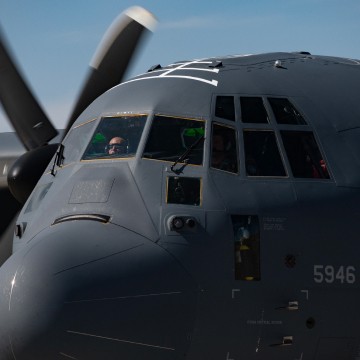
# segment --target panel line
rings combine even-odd
[[[122,299],[131,298],[146,297],[151,296],[168,295],[175,294],[179,294],[182,292],[171,292],[167,293],[150,294],[142,295],[138,295],[119,297],[110,298],[92,299],[81,300],[69,301],[64,302],[68,304],[70,303],[89,302],[96,301],[109,300]]]
[[[102,260],[109,257],[125,252],[136,248],[140,246],[144,245],[144,243],[138,245],[115,253],[98,258],[84,263],[67,268],[52,274],[55,275],[64,272],[68,270],[83,266],[97,261]]]
[[[164,347],[147,344],[135,342],[123,340],[111,338],[95,335],[83,333],[72,331],[68,330],[67,332],[77,334],[82,335],[99,338],[104,339],[112,340],[115,341],[129,343],[134,344],[151,347],[159,348],[169,350],[174,350],[176,349]]]
[[[72,359],[79,360],[66,354],[60,352],[60,354],[70,358]]]

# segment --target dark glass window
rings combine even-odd
[[[216,99],[216,103],[215,116],[221,118],[233,121],[235,121],[235,114],[234,97],[232,96],[217,96]]]
[[[257,215],[232,215],[231,217],[233,226],[234,236],[234,253],[235,275],[235,280],[252,281],[260,281],[260,243],[259,220]]]
[[[202,180],[201,178],[179,177],[168,177],[166,202],[169,204],[179,204],[186,205],[201,206],[201,184]]]
[[[281,131],[281,135],[294,178],[316,178],[329,179],[330,177],[327,168],[317,144],[313,132],[291,131]]]
[[[148,115],[131,115],[129,116],[111,116],[102,118],[102,119],[89,144],[83,157],[83,160],[94,160],[110,158],[124,158],[135,157],[138,146],[145,124]]]
[[[203,154],[205,122],[198,120],[194,120],[156,115],[154,119],[148,140],[143,154],[143,158],[174,162],[190,148],[194,143],[199,142],[187,156],[187,161],[185,158],[187,164],[202,165],[203,159]]]
[[[35,191],[31,198],[27,207],[24,213],[28,213],[34,211],[38,209],[43,199],[46,195],[50,188],[52,184],[53,183],[49,183],[47,184],[38,186]]]
[[[89,141],[90,137],[95,125],[95,119],[81,125],[74,127],[71,131],[66,139],[63,144],[64,146],[62,166],[67,165],[75,161],[80,159],[82,151],[86,145]]]
[[[234,173],[238,173],[238,166],[237,133],[234,128],[213,123],[212,130],[212,148],[211,167],[217,169],[225,171]]]
[[[271,123],[263,101],[262,97],[240,97],[241,109],[242,123]]]
[[[276,137],[274,131],[258,130],[244,130],[245,163],[246,167],[247,176],[267,176],[282,177],[287,176],[279,149]]]
[[[296,108],[292,105],[288,99],[274,98],[267,98],[271,106],[278,124],[297,125],[308,125],[305,120]]]

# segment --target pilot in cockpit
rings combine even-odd
[[[212,142],[212,158],[211,167],[222,170],[235,173],[237,172],[237,164],[235,159],[231,155],[231,143],[226,141],[226,136],[220,132],[214,132]]]
[[[115,137],[110,140],[110,142],[105,147],[105,152],[110,155],[121,154],[125,153],[126,151],[127,144],[126,140],[120,137]]]

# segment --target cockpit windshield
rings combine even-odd
[[[203,161],[203,153],[204,141],[197,141],[205,136],[205,121],[201,120],[195,120],[163,116],[156,115],[154,119],[148,140],[142,157],[145,158],[173,162],[179,159],[192,145],[196,144],[183,161],[188,164],[197,165],[202,165]]]
[[[90,160],[118,158],[130,158],[135,156],[145,124],[148,115],[130,115],[128,116],[109,116],[103,117],[90,142],[82,159],[85,160]]]

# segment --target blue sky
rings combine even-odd
[[[313,54],[318,54],[360,59],[360,0],[354,0],[271,0],[221,0],[184,0],[180,1],[158,0],[145,0],[136,2],[121,0],[0,0],[0,23],[17,62],[40,103],[57,128],[63,128],[81,87],[88,69],[88,65],[105,31],[118,14],[130,6],[139,5],[153,13],[160,21],[158,28],[141,51],[128,73],[128,77],[144,72],[152,65],[157,64],[166,65],[176,61],[224,55],[284,51],[308,51]],[[13,131],[4,114],[0,109],[0,132]]]

